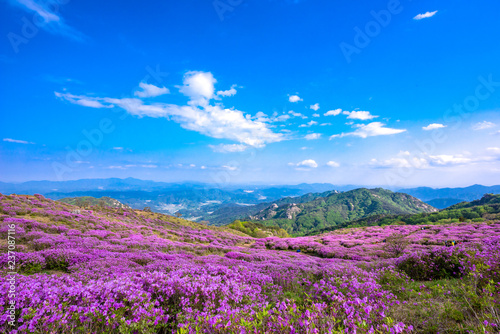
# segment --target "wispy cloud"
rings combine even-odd
[[[328,161],[327,164],[327,166],[337,168],[335,167],[340,167],[340,164],[338,162],[332,161]]]
[[[354,136],[364,138],[376,136],[398,134],[406,131],[406,129],[397,129],[385,127],[385,124],[378,122],[373,122],[368,124],[354,125],[358,128],[352,132],[333,135],[329,139],[340,138],[347,136]]]
[[[482,121],[484,122],[479,122],[473,125],[472,128],[474,130],[479,131],[477,130],[482,130],[492,128],[496,126],[497,125],[493,123],[488,121]]]
[[[209,145],[209,146],[214,152],[225,153],[229,153],[240,152],[245,151],[248,147],[247,145],[237,144],[221,144],[219,145]]]
[[[9,138],[4,138],[3,141],[8,142],[20,144],[34,144],[36,143],[26,141],[24,140],[20,140]]]
[[[61,17],[57,11],[61,3],[55,6],[51,6],[52,2],[50,1],[43,1],[39,2],[32,0],[11,0],[10,2],[28,12],[37,14],[43,20],[42,24],[38,24],[36,25],[51,33],[61,35],[77,41],[84,41],[87,37],[82,33],[70,26],[66,24],[64,18]]]
[[[413,19],[416,20],[420,20],[425,18],[429,18],[435,15],[438,11],[436,10],[437,11],[429,12],[428,12],[421,14],[416,15]]]

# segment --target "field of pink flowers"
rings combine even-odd
[[[12,333],[448,333],[497,333],[500,325],[500,222],[415,226],[394,226],[347,229],[311,237],[254,239],[230,229],[205,226],[164,215],[128,209],[94,208],[87,210],[36,196],[0,195],[0,262],[3,268],[0,285],[0,303],[3,307],[0,319],[0,331]],[[404,236],[404,253],[395,257],[386,246],[395,235]]]

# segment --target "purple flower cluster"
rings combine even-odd
[[[128,209],[106,209],[85,210],[37,196],[0,196],[0,235],[6,236],[8,224],[16,224],[17,305],[15,330],[8,325],[8,311],[5,305],[0,316],[0,329],[18,333],[57,333],[76,332],[95,333],[123,332],[132,333],[405,333],[413,331],[411,326],[397,322],[386,316],[387,310],[400,302],[378,282],[383,272],[409,258],[425,265],[425,256],[436,253],[447,259],[459,252],[464,252],[458,270],[470,271],[480,257],[490,266],[492,275],[499,267],[499,246],[500,224],[466,224],[443,226],[394,226],[351,229],[311,237],[255,239],[232,233],[226,228],[210,227],[182,221],[167,216]],[[400,259],[388,259],[384,250],[384,240],[395,233],[407,236],[410,243],[406,254]],[[7,305],[8,281],[1,280],[0,304]],[[7,248],[1,244],[0,263],[4,268],[8,261]],[[462,241],[459,247],[444,247],[449,239]]]

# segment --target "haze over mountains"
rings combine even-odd
[[[105,197],[113,198],[138,210],[149,206],[153,211],[172,214],[178,212],[188,219],[197,220],[207,220],[212,224],[221,225],[230,223],[236,218],[243,218],[254,215],[267,208],[272,204],[280,205],[290,203],[303,203],[312,201],[319,197],[326,197],[332,193],[362,188],[362,186],[350,185],[339,186],[327,183],[321,183],[290,185],[236,184],[219,185],[193,182],[168,183],[128,178],[122,179],[116,178],[106,179],[86,179],[70,181],[32,181],[21,183],[10,183],[0,182],[0,193],[34,194],[38,193],[52,199],[59,199],[69,197],[91,196],[96,198]],[[413,196],[439,209],[464,201],[470,201],[480,199],[485,193],[500,193],[500,186],[490,186],[474,185],[469,187],[459,188],[445,188],[437,189],[426,187],[393,190]]]

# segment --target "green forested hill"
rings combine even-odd
[[[341,228],[357,227],[379,225],[379,226],[386,225],[403,224],[414,225],[437,224],[444,224],[455,223],[463,221],[469,221],[480,222],[488,220],[496,220],[500,219],[500,195],[485,194],[482,199],[469,202],[464,202],[457,204],[436,212],[427,212],[415,214],[394,214],[390,215],[384,214],[379,214],[344,223],[336,226],[331,226],[310,231],[308,235],[319,234]]]
[[[289,203],[281,205],[274,203],[267,208],[249,217],[253,221],[257,221],[266,225],[278,226],[295,235],[302,235],[314,230],[338,225],[345,222],[363,218],[374,215],[409,214],[438,211],[435,208],[407,194],[397,193],[380,188],[370,189],[361,188],[341,193],[332,193],[324,197],[320,197],[304,203]]]

